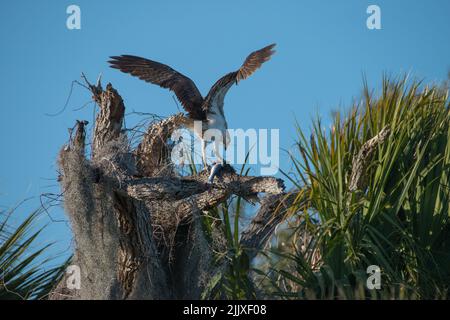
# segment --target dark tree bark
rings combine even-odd
[[[292,196],[284,193],[283,181],[272,177],[260,177],[240,176],[230,167],[224,167],[220,180],[207,184],[208,171],[186,177],[178,176],[170,161],[170,148],[167,142],[172,132],[183,123],[183,115],[178,114],[150,125],[137,148],[132,149],[123,128],[125,108],[122,98],[109,83],[104,90],[99,83],[95,86],[88,84],[99,107],[92,136],[90,158],[86,154],[86,121],[77,121],[76,129],[69,142],[60,152],[58,161],[61,172],[60,181],[64,196],[65,209],[70,221],[75,241],[75,250],[71,264],[79,266],[81,273],[81,286],[80,290],[67,288],[66,278],[62,279],[51,295],[50,299],[199,299],[203,290],[213,276],[225,267],[225,263],[213,263],[214,246],[221,243],[221,234],[217,233],[215,241],[207,240],[200,220],[205,211],[228,199],[232,194],[251,199],[260,193],[269,194],[247,230],[243,231],[241,241],[251,258],[263,247],[276,226],[283,218],[281,207],[288,201],[293,201]]]

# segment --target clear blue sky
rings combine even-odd
[[[2,152],[0,171],[0,206],[10,207],[24,198],[35,197],[21,207],[24,213],[39,206],[39,195],[48,192],[58,193],[56,159],[59,148],[68,140],[67,128],[72,127],[76,119],[93,120],[93,104],[74,112],[91,98],[87,91],[76,85],[67,109],[56,117],[45,116],[59,111],[66,101],[72,83],[83,72],[93,81],[101,71],[104,81],[112,82],[122,95],[128,109],[167,115],[177,112],[171,93],[108,68],[106,61],[110,55],[127,54],[139,55],[166,63],[192,78],[204,95],[220,76],[239,67],[248,53],[273,42],[277,43],[277,55],[251,78],[231,89],[227,97],[225,110],[230,128],[280,128],[281,147],[290,148],[295,140],[294,117],[305,130],[316,113],[326,118],[334,108],[347,105],[360,93],[363,72],[373,87],[378,88],[383,71],[395,75],[407,72],[431,82],[445,80],[450,63],[450,0],[418,0],[272,1],[255,0],[251,1],[98,1],[4,1],[0,6],[0,38],[1,42],[0,103],[0,144]],[[64,250],[70,243],[70,232],[64,223],[52,222],[42,237],[42,241],[58,241],[57,250]],[[382,30],[367,30],[366,25],[366,9],[371,3],[381,7]],[[81,30],[67,30],[66,25],[66,9],[71,3],[81,7]],[[62,209],[54,208],[51,213],[55,219],[65,219]],[[280,167],[288,171],[290,165],[284,155]],[[49,219],[43,216],[42,223],[50,223]],[[131,126],[134,120],[130,118],[126,125]]]

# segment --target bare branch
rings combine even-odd
[[[124,117],[125,108],[122,97],[118,93],[112,86],[109,82],[104,92],[100,86],[89,85],[93,94],[93,98],[100,107],[100,111],[97,116],[95,126],[92,147],[92,155],[95,157],[97,151],[109,142],[117,139],[121,134]]]
[[[246,230],[244,230],[241,236],[240,243],[245,249],[250,260],[254,258],[259,251],[264,248],[267,242],[277,226],[285,219],[289,209],[295,206],[297,210],[302,210],[308,198],[308,192],[301,193],[297,192],[292,192],[286,193],[272,195],[268,195],[262,199],[260,208],[258,212],[252,220]]]
[[[81,121],[77,120],[76,131],[74,139],[72,141],[72,145],[75,149],[79,150],[84,156],[85,147],[85,143],[86,133],[85,127],[88,123],[88,121]]]
[[[235,173],[233,169],[228,169],[228,172],[223,173],[220,180],[216,183],[212,184],[207,184],[207,172],[203,171],[199,175],[179,178],[177,177],[163,177],[138,179],[127,182],[126,188],[128,194],[140,200],[149,201],[173,199],[177,201],[173,204],[177,210],[179,217],[183,219],[190,216],[193,210],[206,210],[215,206],[226,199],[233,194],[244,197],[248,197],[260,193],[279,194],[284,191],[284,184],[282,180],[271,177],[263,177],[241,176]]]
[[[180,113],[159,122],[152,124],[149,128],[135,151],[137,163],[137,171],[143,176],[153,176],[157,174],[161,175],[173,173],[170,159],[170,154],[171,150],[167,144],[168,139],[170,138],[174,130],[178,128],[184,121],[184,115]]]
[[[367,174],[368,166],[373,155],[378,146],[382,144],[386,141],[389,136],[391,131],[387,125],[375,136],[366,142],[365,142],[358,153],[353,159],[352,165],[352,169],[349,186],[349,191],[352,192],[359,190],[363,190],[366,188],[367,178]]]

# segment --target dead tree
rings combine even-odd
[[[277,210],[290,195],[285,196],[283,181],[272,177],[240,176],[230,167],[224,167],[221,178],[212,184],[207,184],[208,172],[204,171],[192,176],[179,176],[170,161],[170,148],[167,143],[172,132],[183,123],[183,114],[177,114],[162,121],[151,124],[137,147],[132,150],[123,126],[125,108],[122,98],[110,83],[104,88],[99,84],[88,85],[99,108],[92,135],[90,157],[86,157],[86,121],[78,121],[69,143],[61,149],[58,161],[61,173],[60,181],[64,196],[65,210],[70,220],[75,242],[75,250],[71,263],[78,266],[81,273],[81,289],[69,289],[64,277],[49,298],[61,299],[199,299],[202,292],[214,275],[226,266],[226,261],[214,261],[214,252],[221,249],[224,237],[218,231],[211,240],[206,238],[200,218],[205,212],[234,195],[249,198],[261,193],[268,195],[246,231],[242,233],[241,241],[251,259],[262,248],[282,218],[282,211]]]

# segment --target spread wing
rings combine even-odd
[[[213,85],[208,94],[203,105],[203,107],[206,112],[211,108],[223,108],[224,98],[231,86],[235,83],[237,84],[239,81],[247,78],[257,70],[264,62],[268,61],[275,52],[273,49],[276,44],[272,44],[252,53],[248,56],[239,70],[229,73],[221,78]]]
[[[129,55],[122,55],[109,57],[113,60],[108,61],[112,67],[136,77],[147,82],[158,85],[161,87],[166,88],[174,92],[180,102],[191,118],[196,119],[204,119],[205,115],[204,111],[202,110],[203,98],[198,89],[192,80],[168,66],[158,62],[135,56]]]

